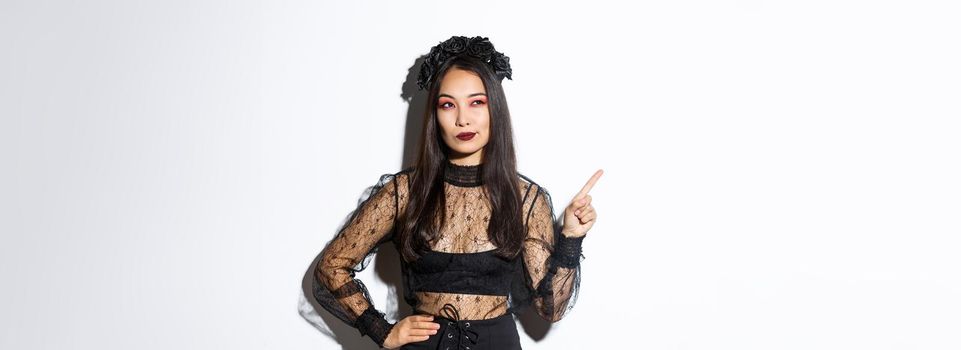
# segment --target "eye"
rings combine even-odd
[[[443,109],[447,109],[450,108],[445,106],[450,105],[452,106],[453,104],[449,102],[445,102],[441,104],[440,105],[439,107]]]
[[[471,103],[476,102],[480,102],[479,105],[482,105],[486,103],[484,100],[476,100]]]

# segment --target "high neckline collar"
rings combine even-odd
[[[447,159],[444,176],[445,181],[456,186],[465,187],[473,187],[482,185],[482,180],[481,171],[483,164],[471,165],[462,165],[454,164]]]

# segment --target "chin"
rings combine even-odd
[[[479,149],[452,149],[457,153],[463,155],[470,155],[475,153],[479,151]]]

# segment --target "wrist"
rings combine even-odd
[[[389,343],[391,334],[393,334],[393,329],[395,328],[396,324],[397,323],[387,323],[387,330],[385,335],[383,341],[379,344],[381,348],[390,349],[396,349],[400,347],[398,346],[390,347],[387,345],[391,345],[392,344],[387,344]],[[395,337],[396,339],[396,334]]]
[[[562,233],[562,235],[555,244],[553,253],[552,253],[555,266],[567,268],[575,268],[579,266],[582,249],[582,244],[586,235],[572,236],[567,236]]]
[[[562,230],[561,233],[562,236],[569,238],[577,238],[586,236],[586,232],[584,233],[579,234],[570,232],[566,230]]]
[[[362,336],[365,335],[371,338],[379,347],[383,347],[384,344],[388,336],[392,330],[395,324],[388,322],[382,313],[373,308],[373,306],[370,306],[356,319],[355,326],[358,329]]]

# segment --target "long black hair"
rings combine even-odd
[[[481,170],[481,180],[491,205],[491,219],[488,223],[489,240],[497,247],[495,255],[507,259],[513,259],[520,252],[524,236],[517,168],[510,115],[501,81],[488,63],[468,56],[457,56],[442,64],[428,89],[427,106],[424,117],[424,127],[420,144],[420,152],[410,177],[409,200],[398,234],[400,254],[407,261],[414,261],[425,251],[431,248],[427,244],[440,236],[440,228],[444,226],[447,215],[444,182],[444,174],[450,150],[443,139],[437,119],[438,96],[442,79],[450,69],[457,68],[473,72],[482,79],[488,99],[488,110],[490,114],[490,136],[484,148]]]

